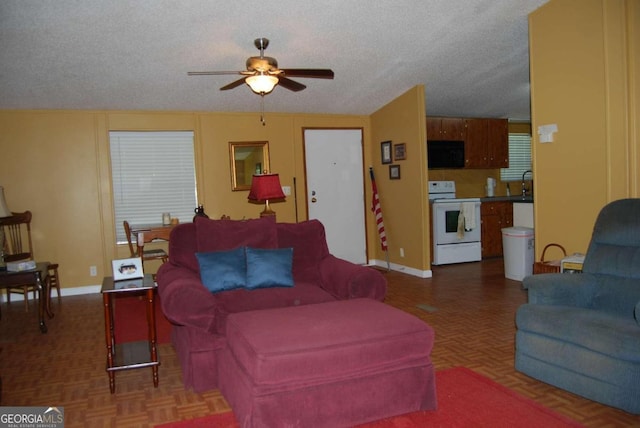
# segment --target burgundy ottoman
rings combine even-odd
[[[434,371],[430,356],[434,340],[434,330],[418,318],[380,302],[369,299],[350,300],[230,314],[227,321],[226,334],[228,345],[221,353],[219,367],[220,389],[232,408],[241,427],[345,427],[419,410],[428,410],[437,408]]]

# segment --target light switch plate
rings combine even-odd
[[[553,142],[553,134],[558,131],[557,124],[549,124],[547,125],[542,125],[538,127],[538,131],[539,139],[540,143],[548,143]]]

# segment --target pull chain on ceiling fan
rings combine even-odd
[[[232,75],[237,74],[245,76],[220,88],[220,90],[227,90],[235,88],[245,83],[250,87],[252,91],[261,96],[262,100],[262,111],[261,120],[264,126],[264,95],[268,94],[278,85],[295,92],[303,90],[306,86],[288,78],[290,77],[307,78],[334,79],[334,72],[329,69],[279,69],[276,58],[265,56],[264,52],[270,41],[266,38],[259,38],[254,40],[254,44],[260,52],[260,56],[253,56],[248,58],[246,62],[246,70],[238,71],[210,71],[188,72],[188,76],[215,75]]]

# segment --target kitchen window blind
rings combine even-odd
[[[162,213],[168,212],[172,217],[177,218],[182,222],[192,221],[194,210],[197,205],[194,153],[194,135],[192,131],[167,132],[129,132],[113,131],[109,133],[110,144],[113,196],[116,236],[117,243],[127,242],[122,221],[126,220],[131,224],[157,224],[162,222]]]
[[[501,181],[521,181],[524,172],[532,169],[531,154],[531,135],[524,133],[509,133],[509,168],[502,168],[500,172]]]

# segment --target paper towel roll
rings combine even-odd
[[[496,185],[496,181],[494,178],[490,177],[488,177],[487,180],[486,188],[487,196],[489,197],[493,197],[494,195],[494,190]]]

